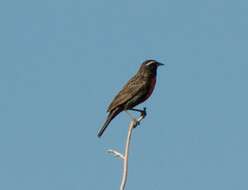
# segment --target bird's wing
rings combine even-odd
[[[109,106],[107,111],[110,112],[117,107],[125,103],[136,95],[137,93],[142,91],[142,88],[145,88],[146,83],[143,77],[144,76],[139,75],[135,75],[134,77],[130,79],[127,83],[122,89],[116,96],[113,100]]]

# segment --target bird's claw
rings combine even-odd
[[[141,113],[141,116],[145,117],[147,115],[146,108],[147,107],[144,107]]]
[[[140,114],[141,118],[142,118],[146,117],[147,113],[146,111],[146,107],[144,107],[143,110],[139,110],[139,111],[141,115]],[[138,118],[140,119],[134,118],[133,117],[134,127],[134,128],[138,126],[139,124],[140,126],[140,120],[142,119]]]
[[[140,121],[138,121],[135,117],[133,120],[134,124],[134,128],[136,128],[139,124],[140,126]]]

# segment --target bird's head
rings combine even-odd
[[[144,72],[142,73],[150,75],[156,75],[157,68],[160,66],[165,65],[155,60],[147,60],[143,62],[140,68],[140,72]]]

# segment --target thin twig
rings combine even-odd
[[[140,124],[140,121],[144,119],[146,115],[146,108],[144,108],[144,111],[143,111],[138,119],[133,118],[130,123],[129,125],[127,138],[126,140],[125,151],[124,155],[123,155],[117,151],[112,149],[109,149],[107,152],[115,156],[116,157],[121,158],[123,161],[123,171],[121,183],[120,188],[120,190],[124,190],[127,181],[128,169],[128,163],[129,151],[129,147],[131,140],[132,131],[136,126]]]
[[[113,156],[124,160],[124,156],[120,153],[117,151],[112,149],[108,149],[107,151],[108,153],[113,155]]]

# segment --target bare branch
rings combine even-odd
[[[114,155],[112,156],[117,157],[124,160],[124,156],[120,153],[117,151],[113,149],[108,149],[107,151],[108,153]]]
[[[115,156],[116,157],[121,158],[123,161],[123,171],[121,183],[120,188],[120,190],[124,190],[127,181],[128,169],[128,164],[129,150],[129,146],[131,141],[132,131],[136,126],[140,124],[141,120],[143,120],[146,116],[146,108],[142,109],[144,110],[134,110],[132,111],[137,111],[141,113],[140,117],[137,119],[132,117],[132,119],[129,125],[128,129],[128,133],[126,141],[125,150],[124,155],[123,155],[117,151],[112,149],[109,149],[107,152]]]

